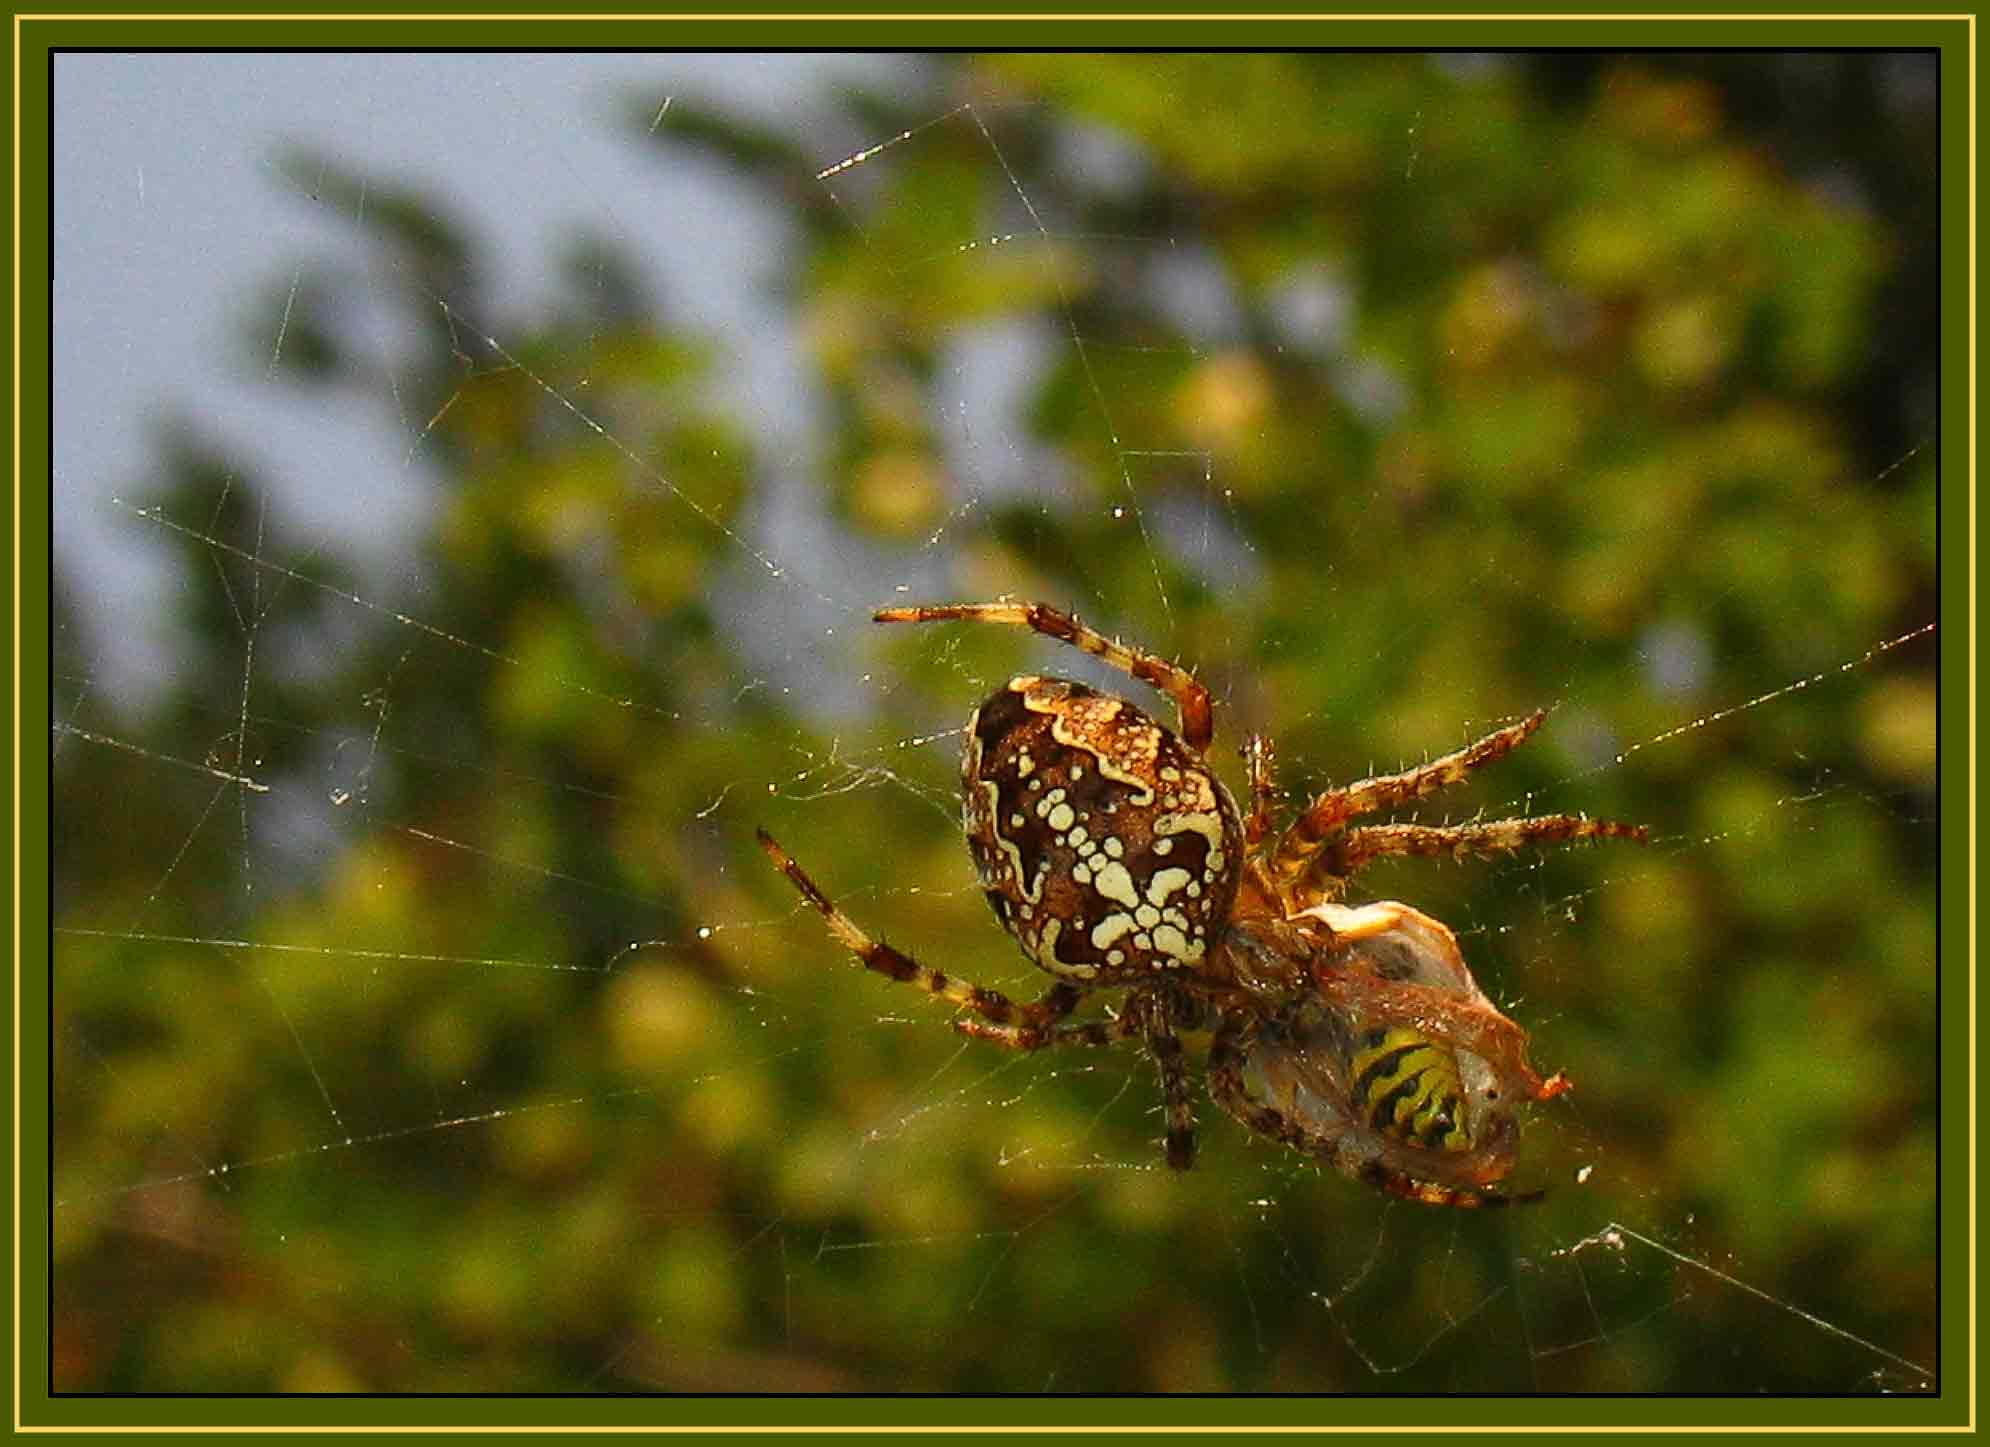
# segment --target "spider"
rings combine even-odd
[[[1250,1130],[1407,1201],[1474,1208],[1539,1198],[1494,1190],[1514,1162],[1521,1102],[1548,1100],[1569,1087],[1562,1074],[1543,1080],[1527,1061],[1528,1036],[1479,990],[1448,927],[1395,900],[1351,907],[1338,902],[1357,871],[1382,856],[1485,855],[1556,842],[1647,837],[1642,827],[1564,814],[1442,825],[1352,822],[1423,798],[1513,751],[1544,723],[1542,711],[1423,765],[1323,792],[1278,831],[1272,743],[1254,734],[1243,742],[1251,810],[1242,814],[1204,756],[1213,736],[1212,696],[1188,671],[1045,604],[1001,602],[880,609],[878,623],[971,621],[1026,627],[1079,648],[1174,699],[1180,732],[1155,722],[1126,700],[1062,678],[1019,675],[989,696],[968,720],[962,764],[964,833],[990,907],[1027,957],[1056,981],[1026,1004],[923,964],[860,929],[764,828],[759,843],[842,944],[867,968],[955,1004],[957,1031],[1020,1051],[1140,1040],[1157,1065],[1166,1114],[1165,1160],[1178,1171],[1192,1166],[1197,1138],[1181,1032],[1212,1030],[1205,1071],[1211,1099]],[[1100,1019],[1069,1019],[1087,993],[1123,988],[1118,1011]]]

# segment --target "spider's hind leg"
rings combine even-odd
[[[980,621],[1027,628],[1072,645],[1172,697],[1178,708],[1183,739],[1197,752],[1205,751],[1213,735],[1213,707],[1210,692],[1183,667],[1142,649],[1103,635],[1071,614],[1045,604],[998,602],[881,608],[874,613],[874,622]]]
[[[1511,1194],[1487,1189],[1448,1186],[1422,1180],[1372,1161],[1361,1173],[1365,1182],[1391,1196],[1421,1204],[1466,1209],[1482,1209],[1534,1204],[1546,1198],[1545,1188]]]
[[[1027,1025],[999,1025],[965,1016],[954,1019],[953,1028],[963,1036],[990,1041],[1012,1049],[1028,1051],[1067,1045],[1105,1047],[1139,1035],[1140,1029],[1130,1016],[1069,1022],[1062,1018],[1081,998],[1075,987],[1061,983],[1053,987],[1033,1005],[1022,1007],[1026,1011],[1044,1012],[1047,1022]]]
[[[1157,1067],[1163,1092],[1167,1126],[1165,1140],[1166,1161],[1172,1170],[1183,1171],[1192,1167],[1196,1151],[1196,1135],[1191,1089],[1174,1018],[1183,1010],[1171,991],[1160,989],[1137,994],[1128,1002],[1128,1014],[1137,1018],[1137,1026]]]

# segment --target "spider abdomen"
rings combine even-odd
[[[963,756],[963,826],[984,890],[996,914],[1033,962],[1058,977],[1094,984],[1124,983],[1170,971],[1199,971],[1225,926],[1237,889],[1244,845],[1238,811],[1228,792],[1180,737],[1127,702],[1075,682],[1025,675],[1014,679],[985,700],[969,721]]]

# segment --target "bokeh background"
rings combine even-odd
[[[121,476],[57,467],[53,1380],[56,1390],[1925,1392],[1936,1384],[1936,695],[1937,89],[1932,55],[1028,56],[871,59],[799,73],[633,60],[520,150],[507,188],[461,186],[495,114],[527,111],[555,57],[454,59],[482,102],[433,127],[395,116],[422,88],[396,57],[321,59],[355,102],[345,129],[256,133],[251,181],[288,208],[280,241],[222,213],[232,346],[214,348],[261,411],[233,415],[123,375],[64,403],[57,445],[143,421],[145,456]],[[1429,756],[1540,705],[1555,711],[1538,740],[1426,817],[1571,810],[1648,822],[1654,842],[1474,866],[1389,864],[1367,883],[1451,922],[1485,985],[1578,1088],[1530,1122],[1519,1176],[1554,1190],[1530,1210],[1472,1216],[1395,1204],[1251,1139],[1207,1105],[1197,1170],[1162,1169],[1151,1069],[1130,1053],[1025,1059],[956,1039],[942,1009],[851,966],[754,849],[768,825],[865,924],[932,963],[1023,995],[1039,984],[988,916],[953,822],[958,726],[980,696],[1023,666],[1109,681],[1085,660],[1002,630],[871,630],[877,604],[1004,595],[1051,600],[1192,665],[1220,696],[1218,767],[1246,728],[1272,732],[1294,794]],[[141,352],[156,314],[118,296],[120,257],[173,245],[206,274],[196,235],[146,230],[127,177],[58,193],[59,340],[100,324]],[[142,64],[155,85],[199,58],[161,55],[57,71],[75,118]],[[520,257],[516,223],[540,194],[598,202],[599,215]],[[561,140],[570,126],[669,188],[661,205]]]

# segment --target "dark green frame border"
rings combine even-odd
[[[1953,1429],[1974,1423],[1972,1287],[1962,1269],[1973,1249],[1970,1082],[1973,1077],[1969,923],[1973,902],[1969,781],[1973,462],[1972,328],[1964,303],[1971,282],[1974,17],[1849,19],[1815,14],[1782,18],[1260,20],[724,19],[497,20],[16,18],[9,91],[18,76],[19,384],[19,689],[11,728],[49,704],[50,314],[50,53],[61,48],[571,48],[768,49],[1385,47],[1390,48],[1933,48],[1941,51],[1943,206],[1942,466],[1941,939],[1946,1113],[1941,1123],[1944,1287],[1939,1397],[1890,1399],[858,1398],[48,1398],[47,1277],[48,754],[25,743],[20,761],[19,1078],[24,1084],[15,1202],[26,1202],[19,1230],[18,1427],[68,1429],[550,1427],[1057,1429],[1128,1428],[1660,1429],[1797,1427]]]

